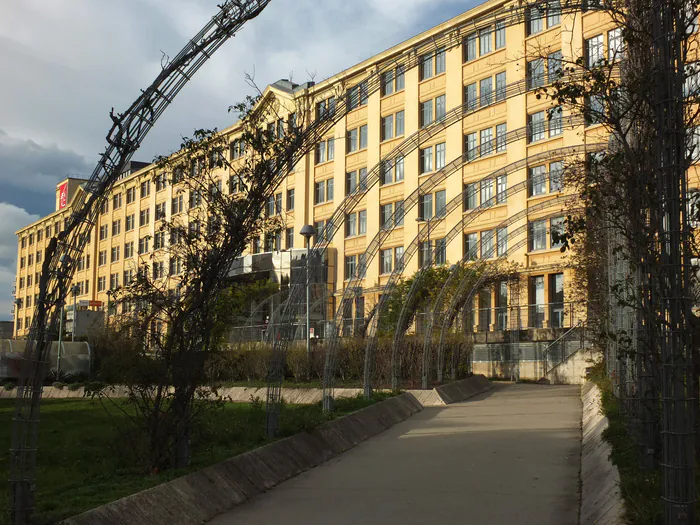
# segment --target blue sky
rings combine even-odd
[[[53,210],[55,183],[69,174],[87,175],[92,171],[110,125],[108,113],[112,106],[118,111],[127,108],[143,88],[150,84],[160,70],[161,51],[173,57],[216,11],[219,0],[50,0],[23,0],[0,3],[0,61],[3,65],[3,81],[0,85],[0,298],[0,320],[10,320],[11,290],[15,280],[16,230]],[[302,83],[312,76],[317,82],[479,4],[476,0],[273,0],[260,17],[249,23],[204,66],[163,115],[134,158],[146,161],[177,148],[181,138],[196,128],[223,128],[233,123],[228,107],[252,92],[245,80],[245,73],[253,74],[260,87],[285,77]]]

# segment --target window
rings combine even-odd
[[[612,30],[608,31],[608,60],[611,62],[621,59],[624,55],[624,46],[622,37],[621,28],[617,28]]]
[[[139,225],[142,226],[149,224],[150,220],[150,209],[145,209],[140,211],[140,216]]]
[[[477,59],[477,33],[472,33],[465,38],[464,45],[464,61],[466,62]]]
[[[126,190],[126,203],[129,204],[134,202],[136,197],[136,189],[135,187],[131,187]]]
[[[110,290],[114,290],[118,288],[119,286],[119,278],[118,280],[119,274],[117,273],[114,273],[110,274]]]
[[[348,108],[351,110],[356,108],[367,104],[367,100],[368,96],[367,86],[366,82],[363,82],[348,90]]]
[[[444,217],[446,213],[446,190],[440,190],[435,193],[435,213],[436,217]]]
[[[491,199],[493,198],[493,182],[495,182],[491,179],[489,180],[484,180],[480,181],[480,200],[482,206],[487,204],[492,205]]]
[[[381,95],[386,96],[394,93],[395,89],[394,78],[394,70],[390,71],[386,71],[381,74]]]
[[[107,250],[103,250],[99,252],[98,257],[98,266],[104,266],[107,262]]]
[[[554,82],[562,78],[563,74],[563,59],[561,50],[548,54],[547,61],[547,82],[550,83]]]
[[[294,248],[294,228],[287,228],[286,230],[285,241],[285,245],[287,250]]]
[[[561,9],[560,0],[549,0],[547,7],[547,27],[550,28],[560,24],[561,14]]]
[[[497,203],[503,203],[507,201],[507,175],[501,175],[496,178],[496,199]]]
[[[497,21],[495,25],[495,49],[500,49],[506,46],[505,21]]]
[[[36,262],[37,264],[41,263],[42,259],[42,253],[41,251],[37,251],[36,254]]]
[[[109,208],[109,204],[107,200],[106,200],[102,202],[100,212],[101,214],[105,214],[108,212]]]
[[[139,243],[138,250],[139,255],[143,255],[149,251],[149,237],[143,237],[139,239]]]
[[[420,126],[425,127],[433,122],[433,100],[429,100],[420,103]]]
[[[603,41],[602,35],[598,35],[585,41],[586,66],[590,68],[598,66],[604,60]]]
[[[121,231],[121,220],[117,220],[112,222],[112,236],[120,235]]]
[[[420,174],[429,173],[433,171],[433,149],[434,148],[430,147],[420,149],[419,159],[420,165]]]
[[[359,148],[360,150],[365,149],[367,148],[368,142],[368,129],[367,125],[364,125],[359,127]]]
[[[391,228],[392,224],[393,205],[391,203],[385,204],[380,206],[380,225],[382,229]]]
[[[496,102],[505,100],[507,95],[506,72],[500,72],[495,75],[495,98]]]
[[[202,202],[202,198],[201,193],[197,190],[190,190],[189,197],[189,208],[191,209],[200,206]]]
[[[347,152],[350,153],[354,152],[358,150],[358,132],[359,134],[358,128],[354,128],[356,129],[348,130],[347,135]]]
[[[140,198],[145,198],[149,196],[150,194],[150,181],[146,181],[142,182],[140,186]]]
[[[315,162],[317,164],[323,163],[334,159],[334,141],[333,137],[328,139],[320,142],[316,145]]]
[[[388,274],[392,272],[392,267],[394,251],[392,248],[388,249],[381,250],[380,267],[380,274]]]
[[[105,291],[106,287],[106,277],[104,276],[99,276],[98,279],[98,292],[102,292]]]
[[[315,243],[325,241],[326,237],[325,221],[318,221],[313,225],[316,231],[316,235],[314,241]]]
[[[158,220],[165,219],[166,217],[166,204],[167,203],[164,202],[156,204],[155,211],[155,219]]]
[[[345,256],[345,280],[348,280],[356,276],[357,266],[357,255]]]
[[[367,210],[362,210],[357,212],[357,232],[359,235],[363,235],[367,233]]]
[[[34,263],[34,255],[33,253],[28,255],[28,266],[32,266]]]
[[[38,230],[36,236],[37,234],[36,238],[37,242],[41,242],[43,237],[43,230]]]
[[[384,141],[390,139],[394,137],[394,115],[389,115],[381,118],[381,140]]]
[[[336,104],[335,101],[335,97],[331,97],[326,100],[321,101],[316,104],[316,119],[320,119],[332,115],[335,111]]]
[[[397,270],[399,270],[403,268],[404,250],[404,246],[394,247],[395,261],[395,266]]]
[[[124,258],[127,259],[133,257],[134,245],[133,241],[131,241],[124,244]]]
[[[528,171],[529,185],[529,192],[531,197],[546,194],[546,166],[542,165],[542,166],[531,167]]]
[[[159,231],[154,234],[154,250],[156,250],[161,249],[165,247],[165,231]]]
[[[435,119],[438,120],[444,117],[446,113],[446,95],[442,95],[435,98]]]
[[[468,109],[475,109],[477,106],[477,85],[475,82],[468,85],[464,87],[464,93],[465,103]]]
[[[163,261],[159,261],[153,263],[152,271],[153,279],[159,279],[165,277],[165,272],[164,263]]]
[[[600,123],[603,121],[605,110],[604,102],[602,96],[598,95],[592,95],[586,100],[585,109],[585,116],[587,125],[592,125]]]
[[[563,163],[564,162],[560,161],[550,163],[549,174],[549,190],[551,193],[561,191],[563,184]]]
[[[20,269],[24,268],[26,265],[26,259],[25,257],[21,257],[20,260]]]
[[[540,111],[530,115],[528,115],[528,136],[529,142],[533,142],[541,140],[545,138],[545,111]]]
[[[346,196],[356,191],[358,187],[358,182],[357,171],[354,171],[346,173],[346,188],[345,186]]]
[[[478,207],[478,194],[477,183],[471,183],[465,185],[464,194],[464,207],[465,211],[475,209]]]
[[[395,136],[397,137],[405,134],[404,127],[404,111],[400,111],[395,114]]]
[[[401,156],[396,158],[394,163],[395,177],[395,182],[404,181],[404,157]]]
[[[179,257],[175,257],[170,259],[169,264],[169,271],[170,275],[180,275],[182,272],[182,262],[180,258]]]
[[[100,226],[99,233],[99,240],[102,241],[108,238],[108,225],[104,224]]]
[[[470,233],[465,235],[465,252],[467,260],[473,260],[477,259],[478,255],[478,250],[479,246],[477,233]]]
[[[434,261],[436,265],[442,265],[446,263],[446,239],[436,239],[434,243],[434,253],[435,251]]]
[[[481,231],[481,258],[492,258],[494,255],[494,230]]]
[[[244,155],[245,147],[244,143],[242,139],[236,139],[230,143],[230,159],[235,160],[240,158]]]
[[[480,56],[490,53],[492,50],[492,28],[488,27],[479,31]]]
[[[182,194],[178,196],[173,198],[171,202],[171,214],[174,215],[180,213],[184,211],[184,199]]]
[[[560,135],[563,133],[563,118],[561,105],[556,107],[548,110],[549,124],[549,137],[552,137]]]
[[[334,179],[328,179],[326,182],[326,200],[329,201],[333,201],[334,199]]]
[[[395,79],[395,87],[397,92],[403,90],[405,86],[404,66],[401,65],[396,68]]]
[[[505,123],[496,125],[496,151],[501,152],[506,151],[507,143],[507,125]]]
[[[465,147],[467,155],[467,160],[474,160],[477,156],[478,151],[477,146],[477,135],[474,131],[474,133],[470,133],[466,135],[465,140]]]
[[[535,251],[547,249],[546,220],[542,219],[529,222],[529,251]]]
[[[270,217],[275,215],[275,197],[270,195],[267,199],[265,209],[266,217]]]
[[[422,56],[421,57],[420,62],[421,66],[420,71],[420,80],[422,81],[432,77],[434,73],[433,58],[433,54],[427,54]]]
[[[163,190],[167,187],[167,180],[165,174],[166,173],[159,173],[155,178],[155,184],[156,192],[159,192]]]
[[[563,241],[561,237],[565,232],[564,223],[564,217],[559,217],[550,219],[550,248],[559,248],[563,245]]]
[[[440,143],[435,146],[435,166],[436,170],[440,170],[444,168],[446,164],[446,143]]]
[[[497,240],[497,256],[507,256],[508,248],[508,238],[507,227],[503,227],[496,230]]]
[[[492,77],[487,77],[489,78],[482,79],[479,84],[480,92],[480,103],[481,107],[490,105],[493,101],[493,86]]]
[[[396,201],[394,204],[394,223],[396,227],[403,226],[404,224],[404,200],[400,201]]]
[[[490,127],[480,131],[480,146],[481,155],[487,155],[493,152],[494,148],[493,143],[493,128]]]
[[[122,203],[122,195],[123,194],[119,193],[112,196],[112,206],[113,210],[119,209],[121,207]]]
[[[286,202],[287,211],[291,211],[294,210],[295,204],[295,190],[293,189],[288,189],[287,192],[287,204]]]
[[[433,216],[433,194],[427,194],[420,197],[420,208],[419,206],[420,218],[423,220],[430,220]]]
[[[435,74],[438,75],[444,73],[446,70],[446,53],[444,49],[440,49],[436,51],[435,58]]]
[[[345,216],[345,224],[346,225],[345,232],[346,237],[351,237],[357,235],[357,216],[354,212]]]
[[[120,246],[116,246],[111,248],[111,255],[110,262],[115,263],[113,262],[118,262],[120,257]]]
[[[545,64],[543,58],[539,58],[539,59],[528,61],[526,74],[527,78],[527,86],[529,90],[544,86],[545,80],[544,71],[545,73]]]
[[[315,204],[319,204],[325,202],[326,198],[325,197],[326,193],[325,192],[325,181],[319,181],[315,183],[315,188],[314,192],[315,196]]]
[[[549,292],[550,314],[550,325],[554,328],[560,328],[564,326],[564,275],[560,273],[549,275]]]
[[[528,9],[526,14],[527,22],[527,36],[534,35],[543,31],[543,24],[542,13],[539,7],[533,6]]]

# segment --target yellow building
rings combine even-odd
[[[522,265],[528,290],[522,302],[542,306],[541,314],[525,322],[532,326],[553,327],[570,325],[572,320],[566,312],[566,284],[558,246],[553,246],[550,231],[559,227],[565,192],[558,175],[565,154],[589,154],[601,141],[601,126],[569,122],[568,115],[555,112],[548,118],[551,103],[532,92],[555,76],[560,63],[584,55],[591,62],[620,48],[620,34],[600,13],[586,12],[533,11],[523,22],[501,10],[512,3],[492,0],[321,82],[298,85],[282,80],[266,88],[265,95],[274,94],[290,112],[304,106],[310,108],[308,119],[318,118],[339,97],[348,93],[354,107],[333,126],[320,143],[299,162],[280,187],[269,207],[284,217],[287,229],[282,235],[250,248],[252,252],[303,248],[302,225],[313,224],[319,230],[368,173],[380,173],[380,183],[371,185],[330,243],[336,263],[331,269],[332,312],[368,246],[393,213],[395,222],[359,285],[380,294],[398,261],[424,225],[419,219],[437,218],[431,228],[432,257],[437,264],[458,262],[472,249],[476,257],[494,258],[503,255]],[[158,249],[154,225],[158,218],[187,210],[188,201],[159,179],[151,164],[125,173],[113,187],[74,276],[78,301],[90,308],[106,307],[109,290],[123,284],[136,270],[138,260],[151,264],[149,255]],[[18,261],[14,316],[16,337],[26,336],[38,292],[38,277],[47,240],[61,229],[83,180],[67,179],[57,185],[56,212],[18,231]],[[239,129],[235,126],[221,132],[230,137],[232,162],[241,154],[236,138]],[[460,222],[471,210],[494,198],[494,204],[473,220]],[[405,275],[412,275],[422,262],[420,254],[406,263]],[[380,89],[364,82],[378,70],[383,71]],[[416,203],[397,221],[405,201]],[[482,306],[498,305],[497,293]],[[463,224],[458,236],[443,240]],[[486,324],[498,325],[496,318],[490,314]],[[547,207],[541,203],[552,200],[557,203]]]

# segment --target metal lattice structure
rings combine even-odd
[[[271,0],[229,0],[221,5],[219,11],[187,44],[180,53],[165,65],[156,79],[123,114],[110,113],[113,124],[107,136],[107,146],[91,176],[84,186],[84,192],[80,194],[64,230],[49,242],[39,282],[39,297],[22,363],[22,369],[13,421],[10,469],[12,521],[17,524],[28,523],[34,507],[35,479],[40,403],[49,350],[58,328],[59,314],[64,303],[77,261],[87,243],[90,232],[95,225],[99,209],[108,192],[155,123],[175,97],[205,62],[248,21],[258,16]]]

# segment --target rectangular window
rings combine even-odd
[[[121,231],[121,220],[117,220],[112,222],[112,236],[120,235]]]
[[[104,266],[107,262],[107,250],[103,250],[99,252],[98,257],[98,266]]]
[[[491,199],[493,198],[493,182],[495,182],[491,179],[489,180],[484,180],[480,181],[480,201],[482,206],[487,205],[492,205]]]
[[[430,220],[433,216],[433,195],[431,194],[421,195],[420,202],[420,219],[425,220]]]
[[[526,14],[527,22],[527,36],[535,35],[543,31],[543,25],[542,12],[538,6],[533,6],[528,9]]]
[[[124,244],[124,258],[127,259],[133,257],[134,248],[134,244],[133,241],[131,241]]]
[[[381,140],[383,141],[388,140],[394,137],[394,115],[389,115],[381,118]]]
[[[493,86],[492,77],[487,77],[489,78],[482,79],[479,84],[480,92],[480,104],[482,107],[490,105],[493,101]]]
[[[494,148],[493,139],[493,128],[488,128],[480,131],[480,150],[482,155],[487,155],[493,152]]]
[[[100,226],[99,233],[99,240],[102,241],[108,238],[108,225],[105,224]]]
[[[496,151],[501,152],[506,151],[507,143],[507,125],[505,123],[496,125]]]
[[[420,69],[420,80],[422,81],[432,77],[434,69],[433,68],[433,54],[428,54],[421,56],[420,61],[421,66]]]
[[[507,175],[499,175],[496,180],[496,199],[497,203],[503,203],[507,201]]]
[[[438,120],[444,117],[446,113],[446,95],[442,95],[435,98],[435,119]]]
[[[150,181],[146,181],[142,182],[140,186],[140,196],[142,199],[148,197],[150,194]]]
[[[200,206],[202,202],[202,198],[201,193],[197,190],[190,190],[189,197],[189,209],[194,208]]]
[[[495,75],[495,84],[496,88],[495,93],[495,101],[501,101],[505,100],[507,95],[506,72],[500,72]]]
[[[469,233],[465,235],[465,252],[467,260],[473,260],[477,259],[479,251],[478,250],[478,233]]]
[[[621,28],[618,28],[608,31],[608,59],[611,63],[621,59],[624,55],[624,48],[621,30]]]
[[[529,299],[530,306],[529,313],[530,318],[527,326],[535,328],[541,328],[544,326],[545,308],[544,276],[530,276]]]
[[[531,197],[546,194],[546,166],[542,165],[542,166],[531,167],[528,171],[529,187],[529,193]]]
[[[472,33],[465,38],[464,45],[464,61],[466,62],[477,59],[477,33]]]
[[[426,148],[420,149],[419,159],[420,163],[420,174],[429,173],[433,171],[433,147],[428,147]]]
[[[480,56],[490,53],[492,50],[492,28],[488,27],[479,31]]]
[[[535,113],[528,116],[528,136],[529,142],[535,142],[541,140],[545,138],[545,111],[540,111]]]
[[[334,138],[330,138],[326,140],[327,154],[327,160],[329,161],[334,160],[334,146],[335,140]]]
[[[394,204],[394,223],[396,227],[404,226],[404,201],[396,201]]]
[[[403,65],[396,67],[395,80],[395,86],[397,92],[403,90],[405,86],[405,77],[404,73],[405,69]]]
[[[468,160],[474,160],[477,156],[478,152],[477,139],[477,135],[474,131],[474,133],[470,133],[466,135],[465,140],[465,147]]]
[[[561,135],[563,132],[563,118],[561,105],[556,107],[548,110],[549,116],[549,136],[552,137]]]
[[[404,111],[400,111],[395,114],[395,136],[400,136],[405,133],[404,128]]]
[[[381,250],[381,261],[380,274],[388,274],[392,272],[393,254],[394,250],[390,248],[390,249]]]
[[[357,171],[354,171],[346,173],[346,196],[356,191],[358,185],[357,182]]]
[[[345,256],[345,280],[348,280],[356,276],[357,266],[357,255]]]
[[[129,204],[134,202],[136,197],[136,189],[135,187],[131,187],[126,190],[126,203]]]
[[[435,242],[435,248],[434,246],[435,255],[434,257],[436,265],[443,265],[447,263],[446,256],[446,239],[445,238],[441,239],[436,239]]]
[[[106,278],[105,276],[101,276],[99,277],[98,278],[98,292],[103,292],[106,288]]]
[[[497,254],[499,257],[506,256],[508,251],[508,238],[507,227],[503,227],[496,230],[497,240]]]
[[[433,100],[428,100],[420,103],[420,126],[425,127],[429,125],[433,122]]]
[[[505,21],[497,21],[495,25],[495,49],[500,49],[506,46]]]
[[[404,157],[400,156],[395,159],[395,182],[404,181]]]
[[[481,231],[481,257],[486,259],[488,258],[492,258],[494,254],[494,230]]]
[[[142,226],[149,224],[150,220],[150,209],[140,210],[140,218],[139,225]]]
[[[558,192],[562,190],[563,184],[563,163],[564,162],[560,161],[550,163],[549,168],[549,189],[550,193]]]
[[[478,104],[477,91],[477,86],[476,82],[475,82],[465,86],[464,91],[465,104],[469,110],[476,108]]]
[[[368,129],[367,125],[364,125],[359,127],[359,148],[360,150],[365,149],[367,148],[368,142]]]
[[[315,198],[315,204],[320,204],[325,202],[325,194],[326,196],[325,187],[325,181],[319,181],[315,183],[315,192],[314,190]]]
[[[440,49],[436,52],[435,59],[435,74],[438,75],[444,73],[446,70],[446,53],[444,49]]]
[[[446,164],[446,143],[440,143],[435,146],[435,169],[440,170],[444,168]]]
[[[366,234],[367,228],[367,214],[366,210],[362,210],[358,212],[358,235],[362,235]]]
[[[563,59],[561,50],[548,54],[547,61],[547,82],[552,83],[562,78],[563,74]]]
[[[294,228],[287,228],[286,230],[285,241],[285,245],[287,250],[294,248]]]
[[[389,204],[385,204],[380,206],[380,228],[385,229],[389,228],[393,225],[391,220],[393,212],[393,206],[390,202]]]
[[[529,250],[532,251],[545,250],[547,247],[547,234],[546,220],[542,219],[529,222]]]
[[[173,215],[178,214],[184,211],[184,198],[183,194],[173,198],[171,202],[171,214]]]
[[[294,210],[295,204],[295,191],[292,187],[292,189],[288,189],[287,194],[287,211],[291,211]]]
[[[478,188],[477,183],[471,183],[465,185],[464,203],[464,207],[465,211],[470,210],[476,209],[479,205],[478,204]]]
[[[585,50],[586,66],[590,68],[598,66],[604,60],[603,35],[598,35],[585,41]]]
[[[586,125],[592,125],[597,124],[603,121],[605,110],[604,101],[601,95],[591,95],[585,102],[585,109]]]
[[[440,190],[435,193],[435,213],[436,217],[444,217],[446,213],[446,190]]]
[[[118,262],[120,257],[120,246],[116,246],[111,248],[111,255],[110,262],[115,263],[113,262]]]
[[[564,217],[559,217],[550,219],[550,248],[559,248],[563,245],[563,241],[561,237],[564,233]]]
[[[565,323],[564,312],[564,275],[560,273],[549,275],[549,292],[550,314],[550,325],[554,328],[563,328]]]
[[[527,62],[526,74],[527,78],[527,88],[530,90],[544,86],[545,80],[545,63],[543,57]]]
[[[162,203],[156,204],[155,211],[155,219],[158,220],[165,219],[166,217],[166,203],[164,202]]]
[[[346,237],[351,237],[357,235],[357,216],[354,212],[350,214],[346,215],[345,219],[346,231],[345,230]]]
[[[394,71],[388,71],[381,74],[381,95],[386,96],[394,93]]]
[[[381,171],[381,184],[391,184],[393,181],[393,168],[391,160],[381,161],[380,173]]]
[[[404,247],[403,246],[399,246],[399,247],[394,248],[395,258],[395,266],[397,270],[399,270],[403,268],[404,251]]]
[[[113,194],[112,203],[113,210],[119,209],[121,207],[122,203],[122,195],[123,194],[119,193],[114,195]]]
[[[326,182],[326,200],[329,201],[333,201],[334,199],[334,179],[328,179]]]
[[[358,134],[359,132],[357,128],[350,130],[348,130],[347,135],[347,152],[350,153],[354,152],[358,150]]]

